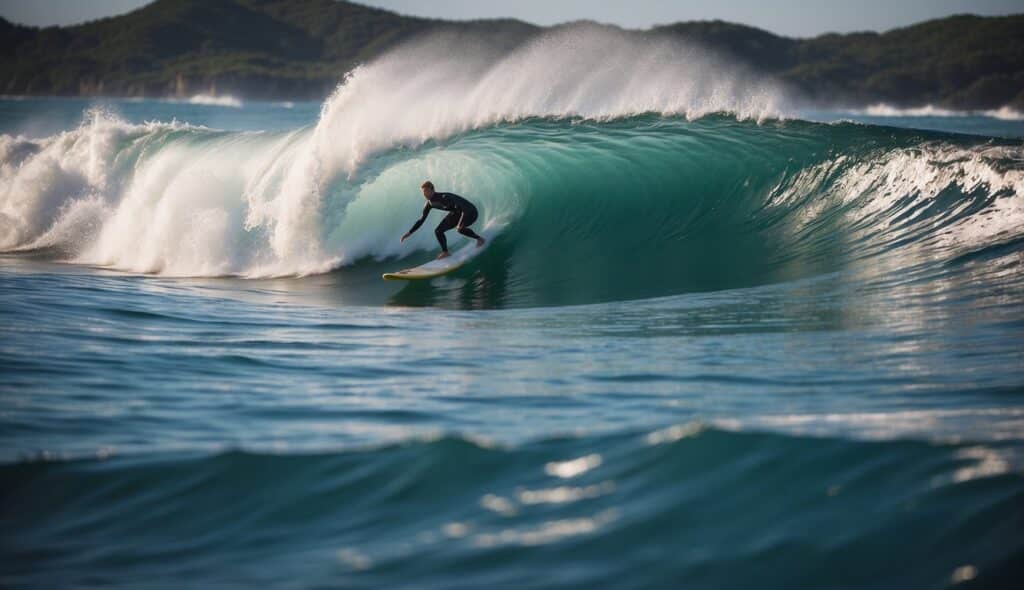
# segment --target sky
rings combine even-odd
[[[653,25],[679,21],[719,19],[754,26],[787,36],[808,37],[827,32],[882,31],[930,19],[961,13],[1000,15],[1024,12],[1024,0],[649,0],[368,0],[362,3],[406,14],[449,19],[460,19],[510,17],[542,25],[547,25],[573,20],[587,19],[632,28],[646,28]],[[65,25],[123,13],[145,5],[149,0],[0,0],[0,16],[14,22],[36,26]]]

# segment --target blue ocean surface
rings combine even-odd
[[[0,585],[5,587],[560,588],[1018,588],[1024,576],[1024,153],[1020,123],[981,115],[853,120],[849,113],[757,115],[729,106],[695,111],[645,102],[531,102],[456,112],[443,106],[408,116],[387,103],[391,93],[364,98],[358,75],[322,104],[4,98],[0,102]],[[454,274],[424,282],[384,282],[381,275],[434,257],[433,217],[408,243],[398,242],[423,207],[418,184],[427,179],[478,204],[488,248]]]

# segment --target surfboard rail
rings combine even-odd
[[[462,248],[447,258],[432,260],[421,265],[393,272],[383,273],[382,278],[386,280],[425,280],[451,273],[458,269],[484,249],[484,247],[477,247],[474,242]]]

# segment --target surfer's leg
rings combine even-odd
[[[445,233],[457,225],[460,214],[454,211],[446,216],[437,227],[435,230],[435,235],[440,245],[443,252],[447,252],[448,250]]]
[[[458,226],[457,231],[461,234],[465,236],[476,240],[478,246],[482,246],[485,240],[471,229],[468,226],[475,222],[478,215],[476,211],[470,211],[462,216],[462,223]]]
[[[480,239],[480,236],[476,234],[473,230],[467,227],[462,227],[457,230],[460,234],[475,239]]]

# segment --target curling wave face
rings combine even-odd
[[[845,123],[820,124],[785,118],[775,87],[694,50],[586,27],[569,29],[505,56],[486,56],[443,39],[423,42],[356,71],[326,104],[314,125],[315,106],[297,119],[254,104],[228,110],[285,131],[231,132],[175,123],[130,124],[97,110],[80,127],[42,139],[0,137],[0,251],[0,281],[0,578],[9,586],[137,585],[354,587],[679,587],[733,588],[1019,586],[1024,553],[1024,378],[1024,156],[1020,142]],[[424,261],[437,251],[429,225],[403,245],[398,240],[423,206],[417,188],[425,177],[476,202],[490,246],[460,270],[437,280],[401,284],[382,281],[379,273]],[[119,271],[218,278],[137,280]],[[117,271],[52,264],[50,259],[111,267]],[[163,120],[182,109],[145,104]],[[370,308],[360,302],[450,309]]]
[[[783,119],[785,96],[776,85],[692,48],[669,42],[642,41],[608,29],[584,26],[563,30],[504,56],[461,50],[466,40],[437,38],[410,45],[354,72],[326,103],[316,126],[283,133],[217,131],[174,123],[131,125],[95,110],[79,128],[40,140],[0,137],[0,250],[37,250],[79,263],[174,276],[300,276],[334,271],[340,284],[381,261],[435,248],[431,231],[416,234],[411,247],[397,243],[420,207],[416,187],[426,178],[481,205],[481,227],[494,245],[462,274],[487,288],[486,304],[500,306],[563,304],[638,298],[770,283],[834,271],[868,258],[883,257],[897,268],[958,256],[1020,239],[1024,226],[1024,153],[1019,145],[850,124],[828,125]],[[425,303],[412,294],[404,303]]]

